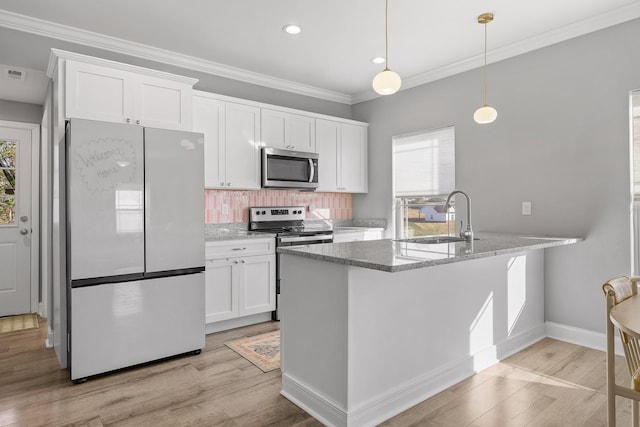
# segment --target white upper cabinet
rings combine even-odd
[[[309,152],[315,152],[316,148],[315,136],[315,118],[307,116],[267,109],[263,108],[261,112],[261,137],[263,146],[275,148]]]
[[[224,189],[261,189],[261,147],[267,147],[285,149],[303,152],[315,152],[319,154],[319,192],[367,193],[367,124],[338,118],[329,121],[319,114],[296,114],[294,110],[265,108],[264,104],[195,90],[193,98],[193,131],[205,133],[205,187]]]
[[[260,131],[260,109],[252,106],[222,101],[205,96],[195,95],[193,105],[193,131],[204,133],[205,141],[205,188],[241,189],[259,189],[261,185],[260,178],[260,156],[258,143]]]
[[[133,116],[133,81],[127,72],[117,69],[112,69],[96,65],[71,61],[66,62],[66,100],[65,117],[70,118],[80,118],[113,122],[126,123],[128,119],[130,123]]]
[[[225,173],[226,169],[225,154],[225,102],[198,96],[193,96],[193,131],[203,133],[205,142],[204,149],[204,170],[205,176],[204,180],[205,188],[223,188],[226,184],[226,178]]]
[[[364,193],[368,192],[367,153],[367,127],[362,125],[356,125],[349,123],[341,123],[328,120],[316,119],[316,145],[319,156],[319,187],[317,191],[324,192],[339,192]]]
[[[365,193],[368,191],[367,156],[367,142],[366,127],[344,123],[341,123],[341,140],[339,160],[340,179],[338,190],[356,193]]]
[[[261,188],[260,169],[260,148],[258,143],[260,135],[260,109],[252,106],[227,102],[225,110],[225,132],[226,188],[257,189]]]
[[[192,88],[197,80],[119,63],[67,52],[53,50],[51,64],[55,63],[57,77],[64,82],[64,117],[69,118],[79,118],[120,123],[128,123],[149,127],[192,131]]]
[[[318,119],[316,122],[316,146],[319,157],[318,180],[319,186],[317,191],[324,192],[336,192],[338,187],[338,155],[340,147],[341,127],[339,122]]]
[[[134,75],[133,117],[136,123],[149,127],[182,130],[192,130],[192,86],[187,84],[143,75]]]

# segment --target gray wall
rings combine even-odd
[[[605,332],[604,301],[600,286],[609,277],[631,273],[630,224],[629,91],[640,88],[640,20],[636,20],[491,65],[488,70],[488,102],[498,109],[499,117],[493,125],[478,125],[473,122],[472,113],[482,102],[482,75],[479,69],[385,97],[352,106],[353,119],[369,122],[369,194],[353,196],[354,217],[385,217],[391,221],[391,136],[455,124],[456,140],[456,185],[470,194],[473,204],[473,225],[476,230],[575,236],[584,236],[587,240],[577,245],[547,250],[545,258],[546,271],[545,292],[546,320],[599,332]],[[533,216],[520,215],[522,201],[532,201]]]
[[[41,105],[32,104],[2,100],[0,100],[0,120],[31,123],[40,123],[42,119],[43,109]]]

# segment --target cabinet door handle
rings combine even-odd
[[[234,251],[238,251],[245,250],[248,248],[244,247],[239,247],[241,248],[233,248],[230,250]]]
[[[126,118],[126,123],[131,123],[131,119],[130,118]]]
[[[138,124],[140,124],[140,120],[136,120],[136,124],[140,125]]]
[[[226,185],[228,186],[231,186],[231,183],[229,182],[228,181]]]
[[[243,260],[239,261],[243,264],[245,263],[245,260]]]
[[[238,260],[234,260],[233,263],[234,264],[238,264]]]

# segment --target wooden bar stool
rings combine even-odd
[[[607,312],[607,350],[606,354],[607,368],[608,427],[616,427],[615,395],[619,395],[632,400],[632,423],[633,427],[639,427],[640,375],[640,298],[637,294],[637,282],[640,281],[640,277],[629,277],[623,276],[606,281],[602,286],[606,300]],[[614,327],[618,327],[627,365],[631,379],[630,388],[617,385],[615,379]]]

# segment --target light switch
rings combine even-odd
[[[530,202],[522,202],[522,215],[523,215],[527,216],[532,215],[532,203]]]

